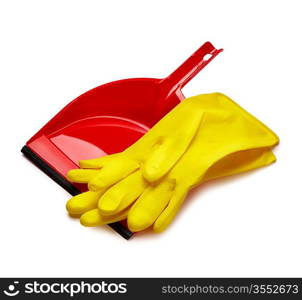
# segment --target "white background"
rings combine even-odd
[[[0,1],[0,51],[1,155],[0,276],[7,276],[259,276],[302,276],[302,218],[301,175],[302,161],[301,126],[302,100],[301,96],[302,44],[301,36],[302,22],[300,1],[175,1],[27,1]],[[217,47],[226,49],[183,90],[185,96],[218,91],[228,95],[274,130],[280,137],[281,143],[276,150],[277,163],[267,168],[206,185],[192,195],[171,227],[164,234],[140,233],[130,241],[126,241],[106,227],[97,229],[85,228],[66,214],[65,203],[69,195],[22,156],[20,150],[26,141],[49,119],[70,101],[82,93],[100,84],[123,78],[138,77],[165,77],[208,39]]]

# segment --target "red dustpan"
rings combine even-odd
[[[207,42],[203,45],[188,59],[168,77],[163,79],[143,78],[128,79],[116,81],[99,86],[81,95],[65,107],[28,141],[21,151],[28,158],[37,166],[72,195],[79,194],[87,189],[86,185],[73,184],[66,179],[65,175],[70,169],[79,168],[78,161],[97,157],[122,151],[138,139],[184,98],[180,89],[217,55],[223,50],[216,50],[211,43]],[[132,234],[123,223],[115,223],[108,225],[128,240]]]

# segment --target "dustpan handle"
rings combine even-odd
[[[206,42],[194,53],[180,66],[171,74],[167,77],[161,80],[160,84],[162,87],[163,92],[169,95],[178,89],[180,89],[186,85],[196,74],[200,71],[214,58],[224,49],[216,49],[210,42]]]

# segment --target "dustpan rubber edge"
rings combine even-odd
[[[25,157],[27,158],[36,166],[63,188],[69,193],[73,196],[77,195],[82,192],[71,183],[53,169],[27,146],[23,146],[21,150]],[[108,227],[109,226],[118,233],[124,238],[128,240],[132,237],[133,233],[119,222],[115,222],[117,223],[108,224]]]

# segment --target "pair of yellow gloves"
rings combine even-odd
[[[70,199],[66,206],[68,211],[71,215],[80,217],[80,222],[85,226],[97,226],[127,219],[128,228],[134,232],[140,231],[152,226],[155,232],[160,232],[166,229],[180,208],[189,190],[203,182],[216,178],[239,173],[266,165],[276,161],[271,149],[279,142],[278,138],[271,130],[225,95],[217,93],[194,96],[183,101],[172,110],[139,140],[123,152],[90,160],[84,160],[80,162],[81,169],[71,170],[67,175],[70,181],[81,183],[87,183],[89,190]]]

